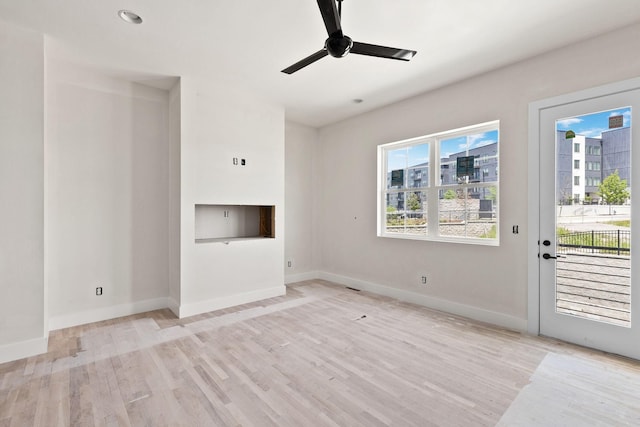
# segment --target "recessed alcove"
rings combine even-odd
[[[253,205],[245,205],[195,204],[195,242],[200,243],[252,239],[275,238],[275,206]]]

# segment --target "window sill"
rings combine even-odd
[[[466,238],[460,238],[444,236],[433,237],[429,236],[400,234],[387,233],[378,234],[378,237],[396,239],[413,240],[429,242],[452,243],[485,246],[499,247],[500,243],[499,239]]]

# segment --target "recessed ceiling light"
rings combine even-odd
[[[117,13],[119,17],[126,22],[133,24],[141,24],[143,21],[141,17],[133,12],[126,10],[121,10]]]

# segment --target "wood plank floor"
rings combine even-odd
[[[0,426],[257,426],[492,426],[498,423],[548,355],[560,355],[623,371],[620,378],[640,379],[640,363],[543,338],[528,336],[387,298],[350,290],[318,280],[289,285],[286,296],[184,319],[176,319],[168,309],[52,332],[46,354],[0,365]],[[555,402],[558,396],[537,396],[536,405],[544,410],[544,399]],[[636,408],[630,408],[622,416],[640,422]],[[615,412],[609,425],[621,425],[619,410]],[[510,420],[517,419],[519,406],[509,411]],[[570,385],[556,384],[555,393],[562,393]],[[517,403],[526,407],[528,395],[522,394]],[[587,420],[590,408],[586,405],[580,416]],[[574,411],[581,402],[571,401]],[[625,387],[633,395],[635,387]]]

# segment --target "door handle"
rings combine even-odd
[[[557,259],[557,257],[555,256],[551,256],[550,254],[546,253],[544,253],[543,256],[544,259]]]

